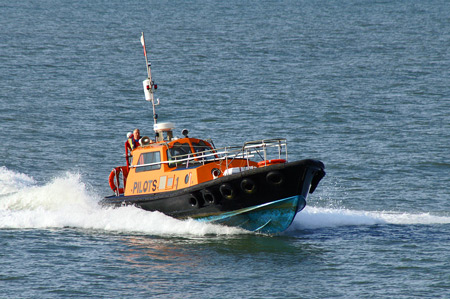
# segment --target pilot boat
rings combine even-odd
[[[183,138],[174,137],[175,124],[169,122],[159,123],[154,108],[161,102],[153,97],[157,87],[151,77],[151,65],[148,61],[144,37],[142,32],[141,40],[147,67],[148,78],[143,81],[145,99],[152,103],[153,111],[155,138],[145,136],[140,139],[140,145],[126,155],[126,165],[114,168],[109,175],[109,184],[115,195],[105,197],[102,201],[102,205],[118,207],[126,205],[133,205],[148,211],[158,211],[175,218],[181,219],[192,218],[200,221],[242,228],[246,230],[270,234],[281,233],[289,227],[297,213],[305,207],[308,193],[313,193],[325,173],[323,163],[317,160],[308,159],[288,162],[287,141],[283,138],[248,141],[241,145],[217,148],[212,140],[189,137],[187,129],[182,131]]]

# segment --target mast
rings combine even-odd
[[[157,123],[157,119],[158,117],[156,113],[155,106],[159,105],[159,99],[156,99],[156,104],[154,98],[154,93],[157,88],[157,86],[152,79],[151,70],[151,64],[148,60],[145,42],[144,36],[144,32],[142,32],[141,39],[141,43],[143,47],[147,70],[148,76],[148,78],[143,81],[144,92],[146,100],[152,103],[153,113],[154,124],[156,125]]]

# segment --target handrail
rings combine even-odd
[[[243,146],[235,146],[219,148],[216,148],[199,152],[192,153],[181,155],[171,157],[171,160],[138,165],[131,165],[130,168],[135,168],[165,164],[180,163],[186,162],[186,169],[189,165],[189,162],[199,162],[204,164],[207,162],[226,160],[226,169],[230,165],[233,160],[237,158],[247,159],[247,164],[249,164],[249,158],[254,157],[257,155],[263,160],[267,160],[267,152],[268,148],[278,148],[278,158],[281,158],[284,146],[285,158],[286,162],[288,157],[287,152],[287,142],[285,138],[279,138],[275,139],[268,139],[245,142]],[[263,156],[260,155],[262,151]]]

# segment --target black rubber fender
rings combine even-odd
[[[216,197],[210,190],[206,189],[205,189],[201,191],[203,200],[205,204],[216,204],[218,203],[218,199]]]
[[[240,186],[242,191],[249,195],[254,194],[255,194],[257,190],[257,186],[255,182],[250,178],[244,178],[241,182]]]
[[[193,194],[190,194],[189,198],[188,199],[189,204],[193,207],[198,208],[200,208],[202,205],[201,201],[198,197]]]
[[[284,184],[285,179],[283,174],[277,171],[271,171],[266,175],[266,179],[267,183],[271,185],[271,186],[280,187]]]
[[[225,183],[220,186],[219,190],[223,198],[228,199],[226,200],[231,200],[235,198],[236,193],[234,189],[230,184]]]

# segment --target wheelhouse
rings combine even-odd
[[[215,148],[212,141],[186,137],[177,139],[145,144],[133,150],[132,155],[133,159],[129,168],[127,177],[123,178],[125,195],[135,195],[139,193],[153,193],[171,191],[197,184],[242,171],[269,165],[267,161],[268,157],[276,155],[277,164],[287,162],[286,139],[278,139],[263,140],[248,142],[240,147]]]

